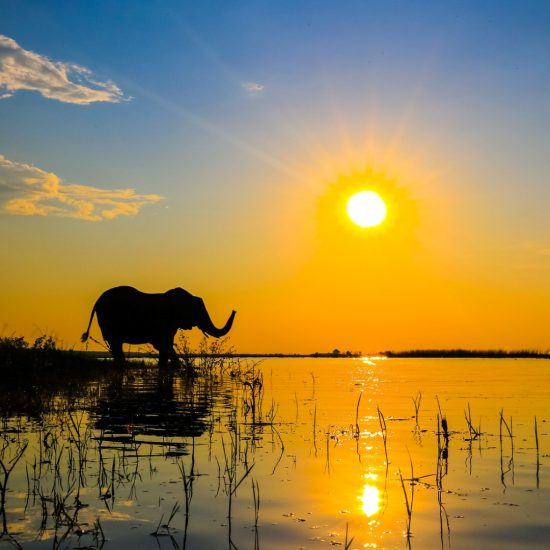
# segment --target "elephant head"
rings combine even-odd
[[[233,310],[225,324],[222,328],[216,327],[211,319],[204,303],[202,299],[193,295],[181,288],[175,288],[166,293],[172,313],[175,317],[179,328],[186,329],[197,327],[206,334],[218,338],[225,336],[230,330],[232,326],[236,312]]]

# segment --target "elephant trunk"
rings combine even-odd
[[[207,334],[212,336],[218,338],[224,337],[231,329],[236,312],[233,310],[223,328],[217,328],[213,323],[205,307],[204,312],[204,317],[201,323],[198,327]]]

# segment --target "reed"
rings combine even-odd
[[[355,422],[355,428],[354,437],[358,439],[360,434],[359,421],[359,409],[363,393],[362,390],[359,394],[356,407]]]
[[[515,477],[514,458],[514,446],[513,423],[513,419],[511,415],[509,422],[505,420],[503,409],[500,410],[499,417],[499,433],[500,455],[501,483],[503,486],[503,490],[506,491],[506,484],[505,479],[507,474],[511,472],[512,484],[514,484]],[[505,428],[509,438],[510,444],[510,456],[506,470],[504,467],[503,452],[503,427]]]
[[[331,472],[330,465],[330,432],[328,428],[327,427],[326,436],[326,454],[325,471],[328,473],[329,477]]]
[[[259,521],[260,501],[260,495],[259,484],[257,480],[253,479],[252,478],[251,483],[253,496],[254,512],[254,549],[259,550],[259,534],[258,525]]]
[[[3,436],[0,445],[0,468],[2,471],[2,475],[0,478],[0,513],[2,520],[2,533],[8,533],[8,529],[6,513],[6,496],[9,479],[14,469],[25,453],[28,446],[28,441],[18,445],[14,448],[10,445],[10,441],[8,437]]]
[[[511,451],[513,457],[514,451],[514,445],[513,424],[513,420],[512,416],[510,416],[510,420],[508,423],[506,420],[503,413],[503,409],[500,412],[500,422],[501,426],[504,425],[510,439]],[[502,434],[502,429],[501,432]]]
[[[255,526],[257,529],[259,519],[260,501],[260,495],[259,484],[257,480],[253,479],[252,478],[251,483],[253,496],[254,508],[254,514]]]
[[[439,512],[440,542],[443,549],[444,545],[444,538],[443,521],[445,520],[448,541],[450,547],[450,527],[449,518],[443,500],[443,495],[444,491],[443,484],[443,480],[448,472],[448,439],[444,439],[441,437],[440,426],[440,412],[438,412],[437,417],[436,431],[437,433],[437,450],[436,473],[436,481],[437,497]],[[444,443],[442,445],[442,439]]]
[[[412,398],[413,403],[415,412],[414,415],[415,423],[417,427],[419,424],[419,414],[421,405],[422,397],[422,392],[418,391],[417,395],[413,397]]]
[[[156,538],[165,536],[173,539],[173,528],[171,527],[171,523],[176,515],[180,508],[179,504],[177,501],[173,506],[167,521],[163,524],[164,514],[162,514],[158,524],[155,530],[149,534]]]
[[[481,435],[481,420],[477,429],[473,426],[471,414],[470,404],[468,401],[467,407],[464,411],[465,418],[469,432],[469,436],[470,440],[478,439]]]
[[[377,412],[379,423],[380,430],[382,437],[385,457],[386,467],[386,477],[387,477],[389,465],[388,451],[387,448],[387,430],[386,421],[384,415],[377,405]]]
[[[540,471],[540,454],[539,443],[538,426],[537,417],[535,414],[534,419],[534,433],[536,449],[536,484],[537,490],[540,486],[540,479],[539,475]]]
[[[183,548],[186,548],[188,533],[191,503],[193,495],[193,486],[195,478],[195,440],[193,437],[192,442],[191,465],[189,475],[186,471],[185,466],[180,460],[177,464],[180,472],[184,494],[185,509],[184,513],[185,517],[183,543]]]
[[[346,524],[345,539],[344,546],[345,550],[349,550],[354,539],[354,537],[349,538],[349,525],[346,521]]]
[[[102,527],[101,522],[99,517],[97,517],[94,523],[93,534],[93,539],[95,543],[96,548],[99,550],[103,547],[106,541],[106,538]]]
[[[436,400],[438,407],[440,423],[441,433],[443,436],[445,443],[445,449],[448,449],[448,446],[450,437],[450,433],[448,427],[447,417],[443,414],[438,396],[436,394]]]
[[[410,539],[412,535],[411,527],[413,510],[412,505],[412,499],[410,502],[409,497],[401,471],[399,469],[398,473],[404,497],[405,504],[407,517],[406,522],[406,532],[407,544],[410,545]]]

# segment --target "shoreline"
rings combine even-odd
[[[318,352],[309,354],[291,353],[231,353],[211,354],[191,353],[186,356],[194,358],[208,357],[233,359],[246,358],[255,358],[259,359],[272,358],[289,358],[338,359],[382,358],[386,359],[397,358],[450,359],[454,358],[461,359],[550,359],[550,352],[541,352],[526,350],[460,350],[425,350],[387,351],[370,354],[344,354],[322,353]],[[154,352],[136,352],[130,351],[125,353],[126,357],[134,359],[145,358],[157,358],[158,354]],[[83,351],[82,353],[98,358],[110,358],[110,353],[106,351]],[[179,354],[180,358],[185,354]]]

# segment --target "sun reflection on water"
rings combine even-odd
[[[376,366],[376,362],[385,360],[388,358],[384,356],[362,356],[360,359],[362,362],[370,366]]]
[[[375,515],[380,509],[380,494],[379,490],[376,486],[369,483],[366,483],[363,488],[363,491],[359,498],[361,502],[361,508],[363,512],[367,517],[371,517]]]

